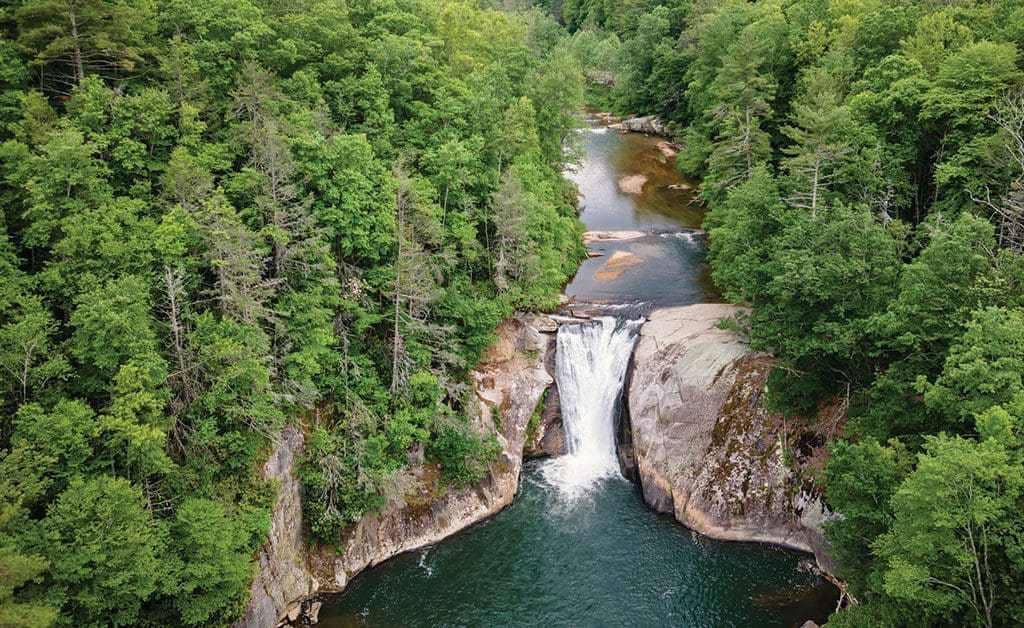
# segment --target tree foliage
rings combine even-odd
[[[583,69],[562,44],[559,26],[540,12],[505,12],[463,0],[280,3],[263,0],[192,2],[181,0],[44,0],[7,3],[0,13],[0,453],[0,623],[22,625],[230,625],[244,608],[255,553],[264,541],[273,491],[258,475],[285,421],[308,431],[309,449],[301,464],[307,520],[314,535],[330,543],[344,526],[402,494],[410,460],[439,465],[442,484],[465,484],[484,477],[497,453],[492,425],[471,424],[464,382],[502,319],[516,310],[550,306],[583,253],[572,190],[560,176],[582,96]]]

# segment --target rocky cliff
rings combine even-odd
[[[718,539],[768,542],[815,553],[826,570],[830,568],[821,528],[825,515],[817,491],[810,479],[811,471],[823,462],[825,439],[807,426],[820,422],[788,421],[763,407],[763,390],[773,362],[770,356],[753,352],[736,333],[718,328],[719,321],[737,314],[738,307],[716,303],[656,310],[641,330],[628,392],[633,450],[644,498],[655,509],[673,514],[681,524]]]
[[[320,583],[320,591],[341,591],[358,572],[400,553],[438,541],[496,513],[512,502],[518,487],[526,429],[530,418],[552,380],[545,367],[545,359],[550,346],[548,337],[536,329],[543,326],[534,319],[517,318],[506,322],[499,330],[499,340],[490,350],[484,361],[472,374],[480,411],[476,426],[482,431],[496,429],[502,451],[485,479],[473,487],[457,490],[438,491],[436,480],[437,470],[424,464],[416,470],[416,485],[404,499],[390,505],[378,513],[366,517],[345,533],[337,548],[320,548],[310,556],[310,567]]]
[[[544,366],[554,346],[548,333],[558,329],[547,317],[517,317],[505,322],[498,330],[498,339],[479,366],[470,374],[479,408],[474,424],[479,431],[496,434],[502,450],[483,481],[465,489],[445,489],[439,482],[439,468],[424,461],[411,467],[406,491],[380,511],[367,516],[345,531],[334,547],[307,547],[303,536],[299,485],[292,466],[302,445],[302,434],[290,427],[268,461],[265,473],[280,484],[271,533],[259,557],[259,571],[252,586],[251,597],[244,619],[236,625],[240,628],[270,628],[293,621],[311,609],[310,597],[317,593],[342,591],[354,575],[400,553],[438,541],[492,515],[511,503],[517,491],[527,426],[544,393],[553,380]]]
[[[306,565],[306,545],[302,522],[301,487],[295,472],[296,459],[304,444],[303,434],[293,426],[285,427],[263,469],[263,476],[278,486],[277,498],[272,513],[270,533],[258,557],[258,570],[250,589],[250,601],[243,618],[235,626],[247,628],[260,628],[273,627],[294,608],[293,614],[297,617],[298,604],[316,591],[317,586]]]
[[[560,397],[557,382],[552,382],[543,397],[528,425],[524,454],[524,458],[538,458],[558,456],[566,453],[565,437],[560,408]],[[545,368],[554,381],[555,373],[555,333],[559,327],[553,320],[552,326],[545,331],[550,332],[550,342],[545,361]]]

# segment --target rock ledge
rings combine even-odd
[[[774,362],[770,356],[752,351],[736,333],[718,328],[718,322],[742,311],[733,305],[700,304],[654,311],[642,329],[635,355],[628,396],[634,454],[644,499],[656,510],[673,514],[678,521],[703,534],[717,539],[765,542],[814,553],[825,571],[831,567],[821,527],[826,515],[817,490],[804,470],[823,461],[824,439],[768,411],[763,404],[764,385]]]

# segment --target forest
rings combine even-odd
[[[0,626],[225,626],[238,618],[247,598],[254,556],[267,534],[275,490],[259,473],[283,423],[300,424],[309,436],[300,471],[308,526],[313,537],[330,542],[343,527],[401,492],[408,451],[418,451],[440,466],[444,485],[461,486],[479,479],[496,453],[496,440],[471,429],[465,374],[488,345],[498,322],[514,311],[551,307],[584,253],[574,191],[562,178],[563,150],[585,93],[582,68],[560,39],[558,23],[542,11],[507,13],[467,0],[435,0],[3,0],[0,7]]]
[[[803,421],[829,400],[840,400],[850,419],[844,426],[830,426],[830,458],[821,478],[833,516],[827,530],[848,598],[828,626],[1017,626],[1024,620],[1024,176],[1024,3],[1017,0],[875,0],[655,1],[565,0],[544,5],[573,32],[570,45],[591,81],[588,94],[591,104],[621,113],[655,114],[670,123],[682,148],[677,167],[700,180],[714,281],[728,300],[751,306],[741,325],[754,347],[778,357],[767,391],[773,407]]]
[[[1024,617],[1024,0],[536,0],[535,6],[479,0],[0,0],[0,626],[228,626],[243,610],[276,491],[259,473],[283,424],[301,424],[308,442],[299,470],[309,534],[328,545],[348,525],[403,492],[411,451],[437,464],[444,486],[466,486],[480,479],[499,448],[495,439],[470,428],[474,406],[465,376],[492,340],[497,324],[515,311],[551,309],[585,253],[573,187],[562,178],[581,106],[661,117],[682,147],[676,166],[700,183],[713,279],[726,300],[750,306],[738,325],[754,347],[777,357],[767,393],[773,409],[806,422],[825,404],[840,404],[849,420],[828,427],[830,459],[817,479],[833,515],[826,526],[845,600],[829,627],[1017,626]]]

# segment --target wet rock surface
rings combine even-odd
[[[544,456],[551,457],[566,454],[566,443],[560,408],[560,399],[557,388],[553,386],[545,399],[540,421],[542,428],[541,435],[537,442],[537,450]]]
[[[544,394],[539,406],[534,412],[538,415],[536,419],[531,418],[531,427],[528,427],[526,443],[524,449],[524,458],[538,458],[558,456],[566,453],[565,433],[561,415],[560,398],[557,383],[553,382]],[[546,356],[545,367],[549,375],[554,379],[555,369],[555,334],[557,330],[557,324],[549,333],[549,346]]]

